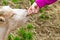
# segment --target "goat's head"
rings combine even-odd
[[[3,31],[3,32],[0,32],[0,33],[3,33],[2,35],[4,35],[4,39],[7,39],[7,37],[6,36],[8,36],[8,35],[10,31],[15,30],[18,27],[25,23],[27,18],[26,19],[27,11],[23,9],[12,9],[9,6],[3,6],[0,8],[0,29],[2,29],[2,30],[0,30],[0,31]],[[3,39],[3,36],[2,39]],[[3,29],[5,29],[3,30]],[[3,33],[3,32],[5,32]],[[6,33],[4,34],[4,33]],[[3,25],[3,26],[2,25]],[[1,35],[1,34],[0,35]]]
[[[5,24],[7,20],[8,21],[9,18],[11,18],[14,15],[11,10],[8,9],[8,10],[5,10],[5,9],[3,10],[3,8],[0,8],[0,27],[2,24]],[[4,10],[5,10],[5,11]]]

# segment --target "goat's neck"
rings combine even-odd
[[[6,33],[7,28],[5,27],[0,27],[0,40],[4,40],[4,37]]]

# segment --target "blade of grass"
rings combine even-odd
[[[13,3],[18,3],[18,0],[12,0]]]
[[[30,22],[27,26],[27,29],[30,30],[33,28],[32,24]]]
[[[7,5],[8,3],[8,1],[6,0],[2,0],[2,5]]]
[[[34,0],[30,0],[31,4],[35,3],[34,2]]]
[[[19,36],[15,36],[14,39],[15,40],[20,40],[20,37]]]

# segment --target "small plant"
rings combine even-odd
[[[41,19],[49,19],[49,16],[46,16],[43,12],[40,16]]]
[[[7,5],[8,3],[8,1],[6,0],[2,0],[2,5]]]
[[[16,8],[19,8],[20,6],[16,4]]]
[[[33,34],[32,32],[28,32],[26,35],[26,40],[32,40]]]
[[[46,6],[40,9],[39,11],[42,13],[44,13],[44,9],[45,10],[49,8],[46,4]]]
[[[18,3],[18,0],[12,0],[13,3]]]
[[[19,0],[11,0],[11,3],[12,1],[15,5],[15,8],[19,8],[20,6],[18,4]]]
[[[32,30],[33,27],[32,24],[29,23],[26,28],[25,30],[23,27],[18,29],[17,32],[16,37],[14,34],[14,37],[11,33],[10,35],[9,33],[8,40],[32,40],[33,34],[30,30]],[[19,35],[19,36],[18,37],[18,35]]]
[[[40,17],[40,18],[45,19],[45,14],[41,14]]]
[[[26,33],[24,29],[22,27],[19,31],[20,35],[24,38],[25,38]]]
[[[43,8],[48,9],[49,7],[47,5]]]
[[[20,34],[22,38],[20,39],[23,40],[32,40],[32,34],[33,36],[32,32],[28,32],[22,28],[21,30],[20,28]]]
[[[44,19],[49,19],[49,16],[48,16],[44,14],[44,10],[48,9],[48,8],[47,4],[46,6],[40,9],[39,11],[42,13],[39,18]]]
[[[28,30],[23,29],[25,28],[20,28],[18,31],[19,35],[20,33],[21,39],[22,40],[32,40],[33,34],[30,30],[32,30],[33,27],[32,24],[28,23],[30,24],[27,24],[27,28]]]
[[[28,31],[29,30],[33,28],[32,24],[30,22],[27,26]]]
[[[42,8],[38,11],[42,13],[44,12],[44,8]]]
[[[12,40],[13,39],[13,35],[11,34],[8,35],[8,40]]]
[[[15,40],[20,40],[20,37],[19,36],[15,36],[14,39]]]
[[[31,4],[35,3],[34,2],[34,0],[30,0]]]

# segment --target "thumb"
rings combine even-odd
[[[32,8],[31,6],[28,10],[27,16],[28,14],[29,16],[32,12]]]

